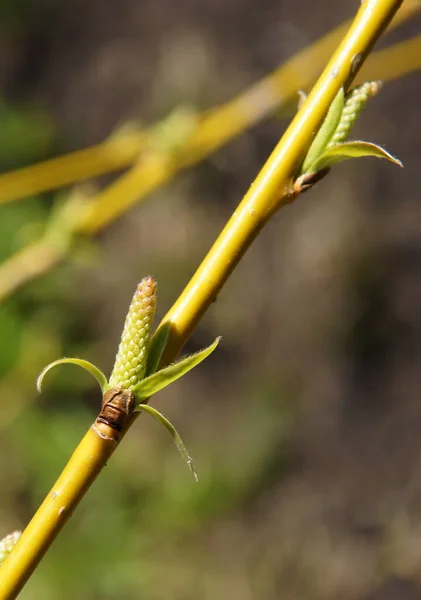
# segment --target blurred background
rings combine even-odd
[[[200,481],[196,485],[167,434],[146,415],[139,419],[19,597],[30,600],[160,599],[409,600],[421,598],[421,295],[420,112],[421,78],[417,73],[389,84],[364,112],[353,135],[382,144],[404,162],[405,170],[371,159],[340,165],[316,188],[279,213],[256,240],[193,335],[184,351],[195,351],[222,334],[224,342],[204,364],[154,399],[153,404],[175,423],[194,458]],[[353,14],[354,6],[343,0],[314,3],[309,1],[193,0],[96,0],[59,3],[48,0],[1,0],[0,9],[0,167],[4,171],[98,143],[126,123],[152,124],[183,103],[202,111],[228,100]],[[0,537],[25,526],[99,410],[100,393],[87,375],[68,365],[49,375],[42,396],[36,395],[35,379],[45,364],[61,356],[82,356],[110,373],[129,301],[141,276],[153,274],[159,282],[158,320],[177,298],[286,127],[288,120],[274,115],[191,169],[180,174],[94,238],[79,241],[63,264],[17,290],[0,304]],[[37,237],[60,190],[0,206],[0,260],[4,260]],[[387,42],[402,40],[420,30],[418,17],[388,37]],[[115,175],[96,180],[98,188],[112,181]]]

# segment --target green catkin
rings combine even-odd
[[[352,129],[357,118],[369,99],[374,96],[380,91],[382,84],[380,81],[370,81],[372,82],[367,82],[355,88],[348,93],[345,98],[345,103],[339,123],[327,147],[329,149],[336,145],[344,142],[348,137]]]
[[[126,389],[130,389],[144,378],[145,374],[153,320],[156,308],[156,289],[157,285],[153,277],[149,276],[144,278],[139,284],[133,297],[126,319],[113,371],[109,381],[111,387],[121,386]]]
[[[14,531],[14,532],[4,537],[0,542],[0,565],[2,564],[18,541],[22,533],[21,531]]]

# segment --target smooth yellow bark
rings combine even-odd
[[[104,466],[117,445],[114,441],[100,437],[93,429],[89,429],[70,459],[67,465],[39,508],[36,514],[24,531],[18,543],[0,569],[0,599],[5,600],[10,600],[16,597],[51,544],[71,515],[81,499]]]
[[[349,83],[355,75],[356,57],[359,57],[358,68],[393,14],[398,9],[400,2],[384,0],[368,0],[363,3],[350,29],[331,59],[305,102],[297,114],[210,251],[177,301],[164,318],[160,326],[168,326],[170,332],[163,360],[167,362],[178,352],[231,273],[262,227],[278,208],[291,200],[294,176],[310,145],[312,140],[339,88]]]

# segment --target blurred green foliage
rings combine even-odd
[[[0,97],[0,115],[1,133],[0,156],[0,165],[2,170],[9,170],[47,157],[51,151],[55,134],[53,122],[46,111],[35,107],[15,107]]]
[[[8,30],[15,25],[21,25],[27,22],[33,12],[33,3],[29,0],[3,0],[0,4],[0,27]]]

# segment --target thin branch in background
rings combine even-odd
[[[181,152],[145,151],[151,141],[147,141],[147,133],[136,138],[122,132],[119,144],[126,148],[122,154],[133,159],[135,149],[143,145],[144,150],[136,165],[99,193],[90,197],[73,209],[72,228],[66,223],[67,235],[95,235],[152,192],[171,180],[177,172],[202,160],[215,150],[274,110],[286,105],[295,97],[298,89],[307,89],[324,62],[341,26],[308,48],[300,52],[280,69],[228,104],[214,110],[201,118],[197,117],[194,127],[186,138]],[[98,157],[107,155],[116,142],[104,142],[104,147],[99,146],[0,176],[0,202],[2,189],[17,190],[19,186],[19,173],[24,174],[21,192],[29,193],[27,185],[33,185],[32,192],[49,189],[55,181],[58,185],[62,173],[69,177],[88,173],[90,156],[93,160],[92,168],[97,170],[107,165]],[[26,283],[43,275],[59,264],[68,254],[72,246],[56,245],[46,235],[18,252],[0,265],[0,301],[5,299]],[[421,35],[372,54],[357,80],[380,78],[386,81],[397,78],[421,68]],[[409,18],[420,4],[408,2],[398,13],[393,22],[397,26],[404,18]],[[57,234],[61,236],[61,228],[54,223]],[[81,160],[85,157],[89,160],[86,164]],[[78,170],[83,164],[83,172]],[[71,196],[69,204],[74,204]],[[49,179],[49,173],[55,174]]]
[[[201,115],[190,139],[186,139],[187,148],[183,152],[185,159],[181,166],[192,165],[294,99],[298,89],[308,90],[315,80],[336,46],[345,34],[351,22],[347,21],[299,52],[273,72],[232,100]],[[15,200],[122,169],[142,159],[141,155],[161,125],[158,123],[142,131],[135,127],[122,127],[101,144],[56,158],[0,175],[0,204]],[[419,42],[405,50],[403,44],[398,57],[393,60],[395,66],[390,69],[381,51],[371,67],[371,56],[365,68],[365,79],[381,78],[386,80],[420,68]],[[389,26],[389,32],[415,15],[421,8],[421,0],[406,0]],[[387,60],[393,57],[392,47]],[[404,64],[413,65],[407,71]],[[380,65],[381,73],[376,71]]]

